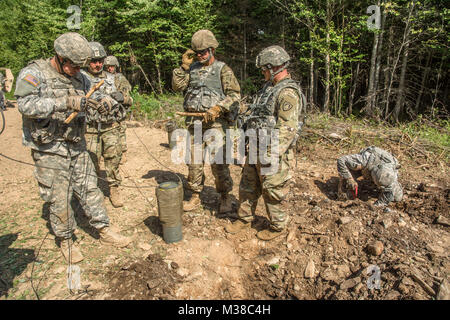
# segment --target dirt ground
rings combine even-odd
[[[258,203],[257,218],[251,229],[241,234],[233,235],[225,233],[224,228],[231,221],[216,216],[218,199],[210,169],[206,168],[205,189],[201,196],[203,208],[183,215],[183,241],[171,244],[165,244],[158,217],[155,187],[158,183],[175,179],[174,171],[186,177],[187,166],[172,164],[167,146],[167,134],[164,130],[132,122],[127,132],[128,145],[127,162],[120,167],[124,182],[121,188],[125,206],[116,210],[105,197],[105,201],[112,224],[124,234],[133,238],[133,243],[123,250],[100,245],[97,234],[89,225],[78,206],[76,241],[85,258],[79,265],[81,272],[81,290],[69,292],[67,285],[67,265],[56,245],[48,224],[48,209],[40,198],[34,176],[30,151],[21,144],[21,117],[16,107],[6,110],[6,130],[0,137],[0,218],[0,299],[279,299],[412,299],[425,300],[449,298],[450,251],[449,210],[450,194],[448,165],[429,166],[420,159],[401,156],[400,181],[405,190],[405,199],[400,203],[390,205],[390,211],[372,208],[377,195],[369,183],[360,180],[360,199],[343,201],[336,201],[337,180],[336,160],[342,154],[359,152],[359,148],[338,148],[324,140],[300,143],[286,208],[290,218],[289,228],[284,235],[270,242],[259,241],[254,235],[268,224],[262,199]],[[234,165],[230,167],[234,182],[233,195],[237,198],[241,167]],[[379,241],[381,254],[374,255],[373,241]],[[104,183],[99,183],[107,196],[108,191]],[[3,156],[16,159],[24,163],[13,161]]]

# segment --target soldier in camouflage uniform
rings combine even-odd
[[[126,109],[128,113],[133,103],[133,100],[130,94],[132,88],[129,82],[126,78],[122,73],[118,72],[120,66],[118,61],[115,56],[107,56],[104,62],[104,66],[106,67],[106,71],[114,75],[115,77],[115,85],[118,91],[122,93],[124,97],[124,101],[122,104]],[[125,121],[119,121],[120,129],[120,143],[122,154],[120,165],[126,162],[126,153],[127,149],[126,136],[126,131],[127,127]]]
[[[211,30],[199,30],[192,37],[191,45],[192,49],[187,50],[182,57],[182,65],[173,71],[172,87],[175,91],[184,92],[184,111],[189,112],[205,112],[205,117],[186,116],[186,123],[192,139],[191,145],[193,150],[194,130],[194,121],[202,120],[202,134],[207,130],[213,128],[220,131],[224,138],[223,149],[225,151],[225,134],[227,129],[231,127],[234,122],[232,115],[239,109],[240,95],[240,86],[230,67],[215,58],[215,50],[219,44]],[[215,180],[216,190],[220,195],[219,214],[225,214],[232,211],[232,200],[229,194],[233,184],[224,152],[223,164],[210,164]],[[184,204],[184,211],[190,211],[196,209],[201,203],[199,195],[203,188],[204,174],[204,164],[196,164],[192,162],[188,166],[189,173],[187,187],[193,192],[191,200]],[[195,54],[197,61],[193,62]],[[192,157],[195,152],[191,152]]]
[[[86,134],[87,148],[90,152],[97,174],[99,174],[99,163],[102,155],[105,163],[106,176],[110,189],[110,201],[115,208],[123,206],[119,191],[119,186],[122,180],[119,171],[119,165],[121,160],[122,150],[120,144],[120,122],[124,120],[126,116],[126,108],[123,106],[124,98],[123,94],[118,91],[115,85],[115,79],[114,75],[103,71],[103,63],[106,56],[106,51],[100,43],[96,42],[90,42],[91,49],[93,50],[93,55],[86,72],[84,69],[82,72],[91,82],[93,86],[104,79],[104,84],[100,87],[99,92],[105,95],[108,102],[108,112],[105,116],[100,114],[95,110],[89,110],[86,115],[87,127]]]
[[[374,183],[381,189],[381,193],[378,199],[375,203],[376,206],[386,206],[392,201],[401,201],[403,196],[402,188],[398,181],[398,170],[400,167],[398,160],[390,153],[380,148],[371,146],[362,150],[357,154],[341,156],[337,161],[337,167],[340,178],[338,189],[338,198],[342,200],[345,199],[344,191],[352,191],[353,197],[357,197],[358,189],[358,185],[354,178],[362,175],[366,179],[370,180]]]
[[[278,46],[270,46],[260,52],[256,59],[256,68],[261,68],[266,82],[263,88],[257,95],[250,108],[250,114],[244,125],[246,130],[253,129],[279,130],[279,163],[277,172],[273,174],[264,174],[262,170],[264,166],[258,158],[257,164],[250,164],[248,155],[244,166],[239,188],[239,198],[240,206],[238,210],[238,219],[224,229],[230,233],[236,233],[249,228],[254,217],[259,197],[263,197],[270,222],[270,228],[257,233],[257,237],[262,240],[271,240],[281,235],[287,224],[288,218],[282,207],[288,192],[289,181],[292,177],[290,171],[291,167],[290,162],[294,157],[292,147],[295,143],[299,132],[299,124],[298,119],[303,107],[302,93],[299,86],[291,77],[287,69],[290,58],[286,51]]]
[[[97,185],[97,178],[93,164],[86,149],[86,142],[84,137],[85,125],[85,111],[91,108],[103,113],[107,111],[101,102],[85,97],[91,85],[88,79],[80,73],[80,67],[86,64],[91,54],[91,50],[86,39],[77,33],[68,32],[59,37],[54,41],[55,56],[50,59],[33,61],[20,72],[16,85],[15,95],[23,118],[23,144],[31,148],[32,156],[36,165],[34,175],[38,182],[41,198],[49,203],[50,223],[60,245],[63,256],[73,264],[84,259],[80,251],[72,242],[72,236],[76,226],[71,200],[74,195],[89,218],[89,224],[98,230],[101,242],[121,247],[128,245],[131,240],[112,231],[106,209],[103,203],[103,196]],[[64,121],[73,111],[80,112],[68,125]]]

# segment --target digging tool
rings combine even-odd
[[[93,87],[92,87],[86,95],[85,98],[87,99],[97,90],[103,85],[104,81],[105,80],[102,80],[98,83]],[[74,112],[63,122],[66,124],[68,124],[77,116],[78,112]]]

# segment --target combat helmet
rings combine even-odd
[[[220,45],[219,44],[214,35],[211,31],[203,29],[198,31],[193,34],[191,41],[191,46],[194,51],[199,51],[204,50],[210,48],[216,48]]]
[[[274,76],[285,69],[286,69],[289,64],[290,58],[289,54],[281,47],[277,45],[273,45],[268,47],[264,49],[257,55],[256,60],[256,68],[267,68],[270,72],[271,76],[271,80],[273,80]],[[272,68],[278,66],[284,66],[275,72],[274,72]]]
[[[87,66],[88,62],[92,55],[92,50],[86,38],[79,34],[74,32],[69,32],[63,34],[57,38],[54,42],[54,49],[57,55],[64,59],[68,59],[73,63],[81,67]]]
[[[290,57],[286,51],[282,47],[275,45],[266,48],[260,52],[256,58],[256,67],[259,68],[266,66],[271,67],[276,66],[280,66],[290,61]]]
[[[107,66],[116,66],[118,68],[120,67],[118,59],[114,56],[107,56],[104,61],[104,65]]]
[[[103,46],[98,42],[89,42],[89,44],[93,52],[91,59],[102,59],[106,57],[107,55],[105,50]]]

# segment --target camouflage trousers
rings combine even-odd
[[[120,127],[116,125],[107,131],[96,132],[92,127],[88,127],[86,137],[87,148],[90,154],[95,167],[95,170],[99,176],[100,169],[99,165],[101,157],[103,156],[106,174],[106,180],[110,186],[119,186],[122,180],[122,179],[119,173],[119,166],[122,155],[122,150],[120,144]],[[105,130],[104,126],[108,126],[103,124],[102,129]]]
[[[128,149],[127,150],[126,132],[127,126],[125,122],[123,121],[119,123],[119,128],[120,133],[119,137],[120,145],[122,153],[125,153]]]
[[[97,229],[109,226],[109,218],[105,207],[103,203],[103,194],[97,186],[97,177],[91,160],[87,151],[84,151],[73,157],[64,157],[59,155],[32,150],[32,156],[36,166],[34,173],[35,178],[37,179],[41,198],[49,204],[50,220],[51,227],[56,236],[62,238],[67,239],[71,237],[76,227],[76,222],[74,218],[74,211],[71,204],[74,195],[83,209],[89,220],[90,225]]]
[[[211,163],[211,170],[215,180],[216,192],[223,194],[230,193],[234,184],[230,175],[229,166],[226,162],[226,147],[225,143],[226,139],[224,127],[215,127],[223,136],[223,164]],[[194,129],[190,127],[189,131],[191,138],[191,164],[188,164],[188,169],[187,188],[193,192],[199,193],[202,191],[204,182],[204,164],[194,164]],[[207,147],[211,143],[203,141],[202,148]],[[208,128],[202,130],[202,135],[203,135]],[[210,156],[214,157],[216,153],[212,152]]]
[[[278,172],[272,175],[262,175],[261,172],[262,165],[260,163],[254,164],[249,164],[247,159],[243,169],[239,189],[239,200],[240,206],[238,212],[238,217],[244,221],[251,222],[254,218],[258,200],[262,195],[272,228],[281,231],[286,227],[287,221],[287,214],[282,210],[282,205],[286,197],[289,190],[289,181],[292,177],[290,171],[290,160],[293,159],[293,151],[291,149],[281,157]]]

